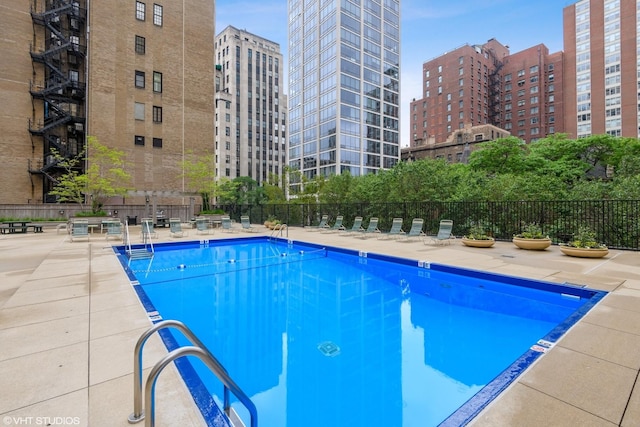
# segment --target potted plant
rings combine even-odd
[[[551,240],[548,236],[544,235],[540,226],[535,223],[529,223],[523,227],[522,233],[514,235],[512,240],[515,245],[521,249],[536,250],[544,250],[551,245]]]
[[[598,258],[606,256],[608,253],[608,249],[606,245],[597,242],[595,233],[589,227],[580,227],[577,233],[574,234],[573,238],[569,243],[560,245],[560,249],[565,255],[577,257]]]
[[[274,229],[275,226],[281,224],[281,221],[276,218],[275,216],[271,215],[267,217],[267,220],[265,220],[264,225],[265,227],[270,229]]]
[[[475,224],[472,224],[470,228],[468,233],[462,238],[462,243],[467,246],[474,247],[478,247],[485,248],[493,246],[495,242],[494,238],[488,235],[484,227],[479,223]]]

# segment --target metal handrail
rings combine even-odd
[[[159,374],[165,366],[174,360],[183,356],[190,355],[199,357],[209,368],[223,384],[224,388],[223,399],[223,410],[229,418],[231,407],[229,400],[229,389],[248,410],[250,415],[250,427],[257,427],[257,409],[251,400],[231,378],[226,370],[220,363],[208,350],[202,341],[182,322],[175,320],[165,320],[156,324],[142,334],[136,344],[134,351],[134,412],[128,416],[128,422],[132,424],[142,421],[145,417],[142,405],[142,350],[145,343],[150,336],[158,330],[170,327],[178,329],[194,345],[177,349],[168,354],[153,367],[150,373],[145,386],[145,404],[149,413],[145,425],[154,426],[154,405],[155,383]]]
[[[286,230],[286,238],[288,238],[288,229],[287,224],[282,223],[284,224],[276,224],[270,235],[270,239],[271,238],[275,237],[278,233],[281,237],[282,235],[283,230]]]

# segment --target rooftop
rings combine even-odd
[[[46,228],[44,233],[0,234],[0,411],[5,425],[36,424],[36,417],[49,417],[51,424],[57,425],[128,426],[127,418],[133,410],[133,349],[138,337],[152,325],[110,246],[119,243],[97,233],[88,241],[70,242],[65,233],[57,234],[55,229]],[[583,259],[567,257],[555,245],[543,252],[521,250],[509,242],[499,242],[491,249],[467,248],[457,241],[447,246],[424,245],[420,239],[409,242],[356,238],[334,233],[309,233],[300,228],[291,228],[288,232],[289,239],[312,242],[560,283],[580,284],[610,293],[473,421],[474,426],[552,425],[557,426],[597,426],[640,425],[640,384],[636,384],[640,364],[640,253],[612,250],[604,259]],[[172,364],[163,373],[157,383],[156,402],[156,419],[159,425],[206,425]],[[167,352],[157,336],[153,336],[146,344],[143,360],[145,375]],[[200,239],[192,229],[187,237],[170,238],[168,229],[158,228],[159,241]],[[232,234],[216,232],[205,238],[211,239],[250,236],[242,233]],[[139,227],[132,227],[132,240],[139,243]]]

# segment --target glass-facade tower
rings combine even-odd
[[[289,176],[292,195],[301,190],[301,176],[311,180],[318,175],[329,176],[349,171],[354,176],[375,172],[382,168],[391,168],[399,161],[400,67],[400,0],[289,0],[289,166],[302,174]]]

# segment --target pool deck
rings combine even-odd
[[[4,234],[0,237],[0,426],[41,425],[117,426],[128,426],[127,418],[133,409],[133,349],[138,337],[152,325],[110,246],[120,243],[96,232],[89,240],[70,242],[66,234],[57,234],[55,228],[45,228],[44,233]],[[469,425],[476,426],[640,426],[640,294],[640,253],[612,250],[604,259],[580,259],[564,256],[556,245],[543,252],[521,250],[509,242],[498,242],[493,249],[467,248],[458,240],[447,246],[426,245],[421,241],[362,239],[337,233],[312,232],[291,227],[287,238],[299,240],[560,283],[583,285],[610,293]],[[205,425],[185,386],[172,364],[159,377],[156,395],[156,420],[158,425]],[[192,230],[183,238],[170,238],[168,229],[158,228],[158,241],[176,241],[269,235],[269,231],[258,225],[260,233],[216,233],[203,236]],[[143,362],[146,374],[167,352],[158,337],[154,335],[145,346]],[[140,242],[139,226],[131,228],[132,243]]]

